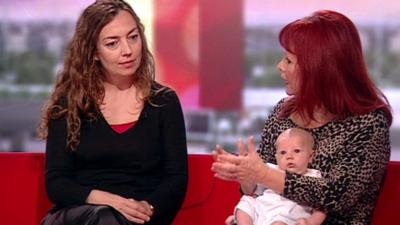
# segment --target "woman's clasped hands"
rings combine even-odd
[[[153,206],[151,205],[147,202],[142,200],[143,201],[139,201],[132,199],[126,199],[124,198],[115,208],[129,220],[129,221],[142,224],[146,222],[150,221],[150,219],[153,214]]]
[[[217,145],[215,150],[212,153],[214,158],[214,162],[212,165],[212,171],[215,172],[215,176],[221,179],[231,181],[235,181],[239,182],[242,186],[255,187],[255,185],[264,179],[268,172],[268,167],[259,156],[256,150],[254,142],[254,137],[252,136],[248,139],[247,150],[245,147],[241,138],[238,142],[239,155],[232,154],[223,149],[221,146]]]
[[[130,221],[136,223],[143,224],[146,222],[150,221],[150,219],[153,214],[154,209],[153,206],[146,201],[138,201],[131,198],[127,198],[107,192],[99,190],[93,190],[89,195],[88,200],[87,198],[88,203],[95,204],[103,204],[108,205],[112,207],[124,216]]]

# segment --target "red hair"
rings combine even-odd
[[[284,107],[282,112],[285,117],[296,111],[306,120],[314,119],[313,111],[317,107],[321,107],[339,118],[343,118],[352,115],[358,115],[368,113],[377,109],[382,109],[385,113],[388,119],[390,125],[392,121],[392,116],[390,106],[385,96],[377,87],[370,77],[364,60],[360,38],[357,29],[351,20],[345,16],[337,12],[326,10],[322,10],[314,13],[310,16],[291,22],[282,29],[279,35],[279,40],[282,46],[289,52],[297,56],[300,86],[298,93]]]

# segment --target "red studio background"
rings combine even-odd
[[[157,0],[155,6],[154,32],[155,50],[158,79],[174,88],[178,93],[184,106],[188,108],[212,108],[218,110],[240,110],[242,105],[241,95],[243,86],[243,59],[244,45],[243,0],[221,0],[217,1],[209,0]]]

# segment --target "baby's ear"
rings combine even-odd
[[[315,153],[315,152],[316,151],[312,150],[309,157],[309,163],[311,163],[314,157]]]

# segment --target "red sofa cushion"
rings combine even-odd
[[[224,224],[226,217],[232,214],[234,206],[240,198],[239,185],[236,183],[223,181],[215,178],[213,173],[211,170],[211,165],[213,161],[212,157],[209,155],[189,155],[189,184],[187,194],[182,208],[175,219],[173,225],[203,225]]]
[[[0,189],[1,200],[0,209],[0,225],[38,225],[40,221],[47,211],[51,206],[51,204],[47,198],[44,186],[44,153],[14,153],[2,152],[0,155],[0,178],[1,182]]]
[[[0,208],[0,225],[38,225],[40,221],[52,205],[47,198],[44,186],[44,153],[10,153],[2,152],[0,155],[0,197],[1,201]],[[189,155],[189,188],[183,205],[175,220],[173,225],[196,225],[223,224],[226,217],[231,214],[235,205],[240,198],[239,187],[237,183],[224,181],[214,178],[213,174],[210,169],[213,161],[211,155]],[[388,171],[382,191],[378,201],[374,216],[373,225],[380,225],[393,224],[397,219],[397,209],[396,205],[400,202],[400,162],[392,162],[389,163]]]
[[[399,219],[398,215],[399,211],[398,204],[400,204],[400,161],[391,161],[389,164],[383,187],[380,194],[374,214],[373,223],[375,225],[380,225],[395,224]]]

